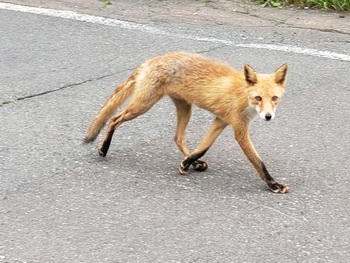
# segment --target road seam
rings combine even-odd
[[[111,74],[104,75],[100,77],[89,79],[79,82],[70,84],[57,88],[50,90],[21,97],[13,99],[6,101],[0,102],[0,107],[11,103],[17,103],[15,102],[24,100],[41,96],[56,92],[64,90],[70,88],[82,85],[93,81],[97,81],[113,75],[115,74],[113,73],[109,73]]]

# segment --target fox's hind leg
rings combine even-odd
[[[186,128],[189,122],[191,116],[192,110],[192,105],[188,103],[184,100],[177,98],[171,97],[175,105],[177,113],[177,122],[175,135],[174,140],[176,144],[185,157],[190,155],[190,151],[186,143]],[[192,163],[194,170],[199,171],[204,171],[206,170],[208,166],[206,162],[198,160],[197,160]],[[181,171],[179,172],[183,174],[183,171],[179,170]]]
[[[108,151],[115,129],[120,126],[124,122],[129,121],[147,112],[157,101],[161,99],[162,95],[154,96],[140,97],[142,96],[135,96],[132,100],[122,112],[116,116],[111,118],[108,127],[107,131],[98,149],[99,155],[105,157]]]
[[[199,170],[201,169],[204,170],[207,168],[207,164],[204,162],[197,160],[202,157],[214,142],[228,124],[219,118],[217,117],[212,124],[209,130],[202,141],[198,148],[188,155],[183,161],[180,165],[179,170],[181,174],[185,174],[188,169],[190,165],[192,165]]]

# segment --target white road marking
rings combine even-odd
[[[314,49],[310,49],[293,46],[281,45],[259,44],[238,44],[232,41],[215,38],[195,37],[191,35],[174,33],[170,31],[163,30],[153,26],[144,25],[132,22],[129,22],[116,19],[100,17],[92,15],[83,14],[71,11],[58,10],[43,8],[4,3],[0,2],[0,9],[29,13],[48,16],[68,19],[85,22],[103,25],[136,30],[153,34],[163,35],[185,39],[189,39],[199,41],[204,41],[214,43],[223,44],[231,46],[247,48],[265,49],[284,52],[288,53],[292,53],[325,58],[335,60],[347,61],[350,62],[350,55]]]
[[[291,53],[301,54],[313,56],[318,57],[322,57],[330,59],[337,60],[350,61],[350,56],[345,54],[343,54],[327,51],[321,51],[316,49],[312,49],[304,48],[293,46],[278,45],[264,44],[238,44],[235,46],[242,47],[246,47],[264,49],[279,51]]]

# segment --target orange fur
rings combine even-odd
[[[271,177],[249,138],[249,123],[257,115],[266,120],[274,119],[275,106],[279,103],[284,92],[287,70],[287,64],[283,65],[272,74],[258,74],[249,66],[245,64],[243,72],[238,71],[226,64],[210,60],[197,54],[181,53],[172,53],[150,59],[136,69],[129,79],[119,86],[106,102],[92,123],[85,137],[85,143],[95,140],[102,127],[108,119],[111,119],[105,136],[100,145],[99,152],[101,156],[106,156],[115,129],[124,122],[132,119],[146,112],[159,100],[165,95],[170,96],[176,106],[177,114],[177,125],[175,137],[175,141],[185,158],[179,169],[181,173],[185,174],[191,164],[195,170],[204,171],[208,164],[198,159],[204,154],[227,125],[231,125],[235,133],[235,137],[242,149],[270,190],[283,193],[288,191],[288,187],[278,183]],[[185,129],[190,118],[192,105],[205,109],[214,114],[216,118],[202,142],[197,149],[191,152],[186,145]],[[113,114],[132,93],[133,95],[131,101],[123,111],[115,117],[111,118]]]

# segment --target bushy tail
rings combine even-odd
[[[84,138],[84,142],[87,143],[94,141],[100,132],[102,128],[105,124],[133,92],[134,90],[135,79],[133,75],[131,77],[119,86],[116,89],[112,95],[108,99],[95,117],[88,130]]]

